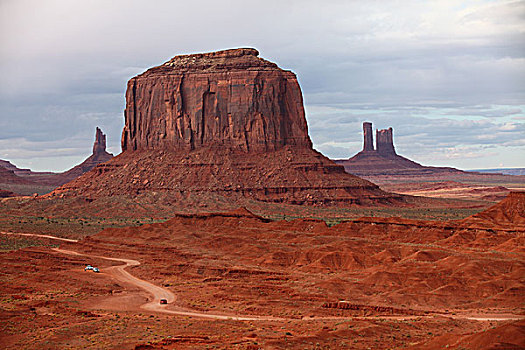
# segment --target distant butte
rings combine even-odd
[[[21,169],[8,161],[4,160],[0,160],[0,189],[12,188],[15,184],[22,194],[31,194],[36,192],[41,194],[49,192],[53,189],[70,181],[89,171],[99,164],[103,163],[113,158],[113,154],[106,152],[106,136],[97,126],[96,131],[92,155],[90,156],[80,164],[67,171],[61,173],[45,172],[36,172],[29,169]]]
[[[314,150],[308,132],[301,91],[295,74],[259,57],[256,49],[242,48],[215,52],[178,56],[133,78],[128,82],[126,95],[125,124],[122,135],[122,154],[53,192],[52,196],[71,197],[107,198],[116,195],[152,201],[154,196],[163,197],[163,203],[179,203],[182,199],[197,203],[199,198],[216,198],[248,198],[264,202],[322,205],[339,203],[357,205],[400,202],[404,197],[383,192],[375,184],[345,173],[344,169]]]
[[[525,180],[525,176],[514,176],[510,175],[482,173],[471,171],[464,171],[449,167],[439,167],[425,166],[397,154],[394,144],[392,128],[376,130],[376,146],[373,146],[372,123],[364,121],[363,126],[364,143],[361,151],[349,159],[333,160],[338,164],[343,165],[347,173],[353,174],[379,185],[384,190],[401,194],[427,197],[492,201],[501,200],[507,196],[509,189],[499,184],[519,184],[521,189]]]
[[[372,131],[372,123],[368,122],[363,122],[363,129],[364,141],[362,150],[354,156],[346,160],[333,160],[338,164],[343,165],[347,172],[359,176],[390,175],[419,175],[439,173],[465,173],[457,169],[446,167],[427,167],[397,154],[394,146],[393,137],[393,128],[380,130],[376,130],[376,146],[374,149]]]

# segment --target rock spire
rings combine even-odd
[[[93,147],[93,155],[96,155],[106,153],[106,136],[99,127],[96,127],[95,140]]]
[[[393,131],[392,127],[388,128],[389,129],[376,130],[376,148],[377,152],[381,155],[386,156],[392,155],[392,156],[396,155],[395,149],[393,143]]]
[[[372,128],[372,123],[368,122],[364,122],[363,125],[363,132],[364,138],[363,151],[374,151],[373,141]]]
[[[343,165],[348,173],[360,176],[382,175],[389,174],[421,174],[428,170],[430,172],[458,172],[458,170],[450,168],[445,168],[425,167],[418,163],[397,154],[393,142],[393,128],[378,130],[376,128],[376,146],[374,151],[372,136],[372,123],[368,122],[363,122],[364,138],[364,149],[349,159],[335,160],[337,164]]]
[[[362,152],[371,152],[375,154],[378,154],[384,157],[395,156],[396,154],[395,149],[393,143],[393,131],[392,127],[385,129],[380,130],[376,129],[376,146],[374,149],[372,127],[372,122],[363,122],[363,147]]]

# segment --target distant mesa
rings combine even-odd
[[[356,175],[380,185],[382,189],[393,192],[408,195],[440,198],[477,200],[482,201],[495,201],[502,200],[509,193],[509,189],[497,184],[521,184],[525,183],[525,176],[517,176],[494,173],[484,173],[473,171],[464,171],[449,167],[441,167],[425,166],[397,154],[394,144],[393,129],[376,130],[375,147],[373,142],[372,123],[363,122],[363,149],[349,159],[335,160],[336,163],[344,166],[346,172]]]
[[[495,169],[482,169],[472,170],[473,172],[477,172],[491,174],[496,174],[511,175],[520,176],[525,175],[525,168],[497,168]]]
[[[345,173],[343,167],[337,165],[313,149],[308,133],[301,90],[294,72],[280,69],[276,64],[260,58],[257,49],[242,48],[206,53],[180,55],[129,80],[126,93],[125,124],[122,134],[122,154],[53,192],[53,196],[87,197],[91,200],[119,195],[150,200],[155,196],[163,198],[163,203],[179,203],[183,200],[198,202],[197,198],[247,198],[265,202],[320,205],[342,203],[359,205],[367,203],[388,203],[400,201],[403,196],[386,193],[370,182]]]
[[[33,182],[17,174],[15,170],[19,169],[8,161],[0,160],[0,183],[19,184],[34,184]],[[26,170],[25,168],[20,170]]]
[[[368,122],[363,122],[363,129],[364,140],[362,151],[349,159],[345,160],[333,160],[338,164],[343,165],[347,172],[359,176],[388,175],[421,175],[439,172],[452,172],[463,173],[463,171],[457,169],[446,167],[427,167],[397,154],[394,146],[393,137],[393,127],[381,130],[376,130],[376,144],[375,149],[373,144],[372,123]]]

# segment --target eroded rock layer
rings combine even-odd
[[[298,204],[335,204],[366,205],[400,203],[404,196],[390,194],[382,191],[374,184],[343,172],[344,168],[335,164],[320,154],[308,148],[297,148],[287,146],[278,150],[256,154],[217,148],[202,148],[189,152],[181,151],[157,150],[127,151],[107,162],[98,166],[81,177],[55,190],[51,195],[60,197],[69,196],[85,197],[91,200],[101,197],[110,197],[122,195],[129,195],[139,198],[148,197],[153,194],[162,196],[164,202],[177,202],[182,200],[195,199],[212,194],[227,198],[249,198],[264,202]]]

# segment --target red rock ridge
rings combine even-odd
[[[464,219],[462,222],[478,227],[487,227],[502,228],[525,231],[525,192],[515,191],[517,192],[510,192],[508,196],[503,200],[494,205],[488,209]]]

